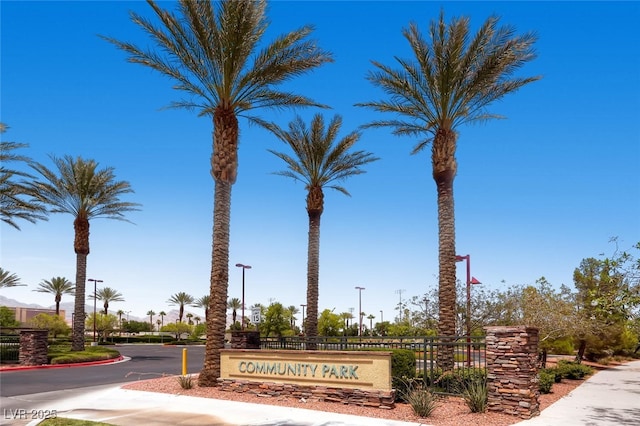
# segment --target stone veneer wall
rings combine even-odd
[[[537,363],[538,341],[538,329],[524,326],[486,327],[486,360],[487,368],[488,410],[517,416],[526,420],[539,414],[539,392],[537,378],[538,367]]]
[[[333,402],[386,409],[391,409],[395,407],[395,390],[383,391],[385,390],[366,390],[331,387],[276,383],[270,382],[258,382],[243,380],[225,379],[219,378],[218,383],[221,390],[233,392],[245,392],[260,396],[275,397],[285,396],[300,399],[306,399],[320,401]]]
[[[48,330],[20,330],[20,339],[19,362],[22,365],[28,366],[43,365],[48,363]]]

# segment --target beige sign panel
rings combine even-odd
[[[235,350],[222,350],[221,357],[221,378],[226,379],[244,380],[281,383],[291,383],[304,385],[383,390],[391,390],[391,354],[387,352],[374,352],[370,351],[354,352],[320,351],[291,351]]]

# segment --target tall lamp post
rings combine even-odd
[[[465,324],[467,340],[467,365],[470,365],[471,359],[471,344],[470,346],[471,338],[471,284],[482,284],[476,278],[471,276],[470,269],[470,255],[466,254],[468,255],[463,256],[457,255],[455,259],[457,262],[462,261],[466,261],[466,315]]]
[[[300,305],[302,308],[302,328],[301,326],[302,333],[304,336],[305,328],[305,309],[307,305],[306,304],[302,304]]]
[[[93,330],[93,340],[95,346],[96,338],[96,310],[97,290],[97,282],[102,283],[103,281],[104,280],[91,279],[91,278],[86,281],[93,282],[94,282],[94,304],[93,309],[94,307]]]
[[[362,334],[362,318],[361,299],[361,291],[366,289],[364,287],[356,286],[355,289],[357,289],[359,293],[359,335],[361,338]]]
[[[242,316],[241,327],[243,331],[245,328],[245,270],[247,269],[251,269],[251,265],[246,265],[239,263],[238,263],[234,266],[242,268]]]

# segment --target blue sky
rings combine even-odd
[[[395,57],[411,57],[401,30],[413,20],[425,32],[443,8],[447,17],[467,15],[474,29],[493,13],[520,32],[536,31],[538,58],[522,68],[522,75],[542,75],[543,79],[494,104],[491,111],[508,119],[459,128],[457,157],[459,166],[455,184],[457,252],[471,255],[471,271],[489,290],[530,283],[544,275],[553,285],[572,284],[572,272],[583,258],[612,253],[609,237],[619,236],[621,249],[640,240],[640,59],[639,36],[640,2],[271,2],[269,8],[270,25],[266,39],[309,23],[317,27],[313,37],[336,57],[334,62],[285,86],[333,107],[325,116],[343,115],[343,135],[380,116],[353,105],[384,97],[365,78],[373,59],[393,66]],[[142,211],[128,215],[133,224],[102,219],[92,221],[87,274],[122,292],[126,300],[110,306],[143,318],[148,310],[171,310],[166,299],[180,290],[197,297],[208,294],[211,251],[213,183],[209,173],[212,122],[189,111],[161,109],[180,96],[167,79],[139,65],[126,63],[125,54],[99,38],[98,33],[145,46],[148,41],[128,17],[129,9],[151,17],[146,2],[12,2],[1,1],[1,77],[0,120],[11,127],[2,139],[28,143],[27,155],[50,166],[48,154],[81,156],[115,168],[117,178],[129,181],[136,193],[126,199],[143,204]],[[362,286],[362,311],[392,321],[399,300],[422,295],[437,286],[437,224],[436,197],[428,151],[410,156],[415,140],[393,136],[387,129],[364,131],[359,145],[382,159],[368,166],[366,173],[343,183],[353,197],[327,191],[321,229],[319,308],[344,312],[358,307],[358,286]],[[306,267],[307,221],[304,186],[271,173],[285,168],[267,149],[286,150],[272,135],[241,120],[238,179],[232,194],[229,297],[241,297],[241,271],[235,262],[253,266],[246,274],[246,304],[280,301],[286,306],[306,303]],[[57,276],[75,279],[72,217],[54,214],[48,222],[21,223],[21,232],[1,224],[1,267],[17,274],[28,287],[3,289],[2,295],[25,302],[52,305],[51,295],[30,291],[42,280]],[[261,111],[260,116],[284,126],[294,118],[295,111]],[[309,119],[317,110],[304,110],[300,115]],[[457,275],[464,281],[465,268],[461,262]]]

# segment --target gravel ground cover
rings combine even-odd
[[[508,415],[492,413],[471,413],[461,398],[455,397],[442,398],[437,408],[429,418],[421,418],[414,414],[412,408],[407,404],[399,403],[391,410],[343,404],[332,402],[313,401],[308,399],[304,401],[289,397],[268,397],[232,392],[222,391],[217,388],[198,387],[196,383],[192,389],[182,389],[177,376],[169,376],[160,378],[140,381],[125,385],[125,389],[154,392],[158,392],[233,401],[300,408],[369,417],[380,418],[430,424],[436,426],[457,426],[463,424],[468,424],[476,426],[505,426],[517,423],[522,419]],[[540,402],[542,410],[569,393],[583,382],[582,380],[563,380],[563,382],[554,384],[550,394],[541,395]]]

